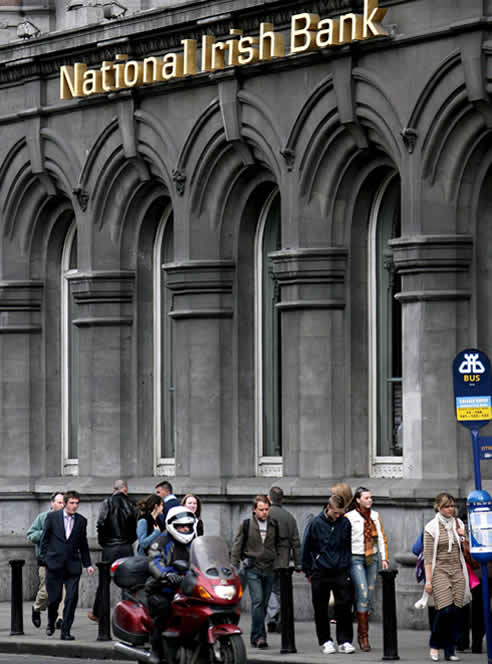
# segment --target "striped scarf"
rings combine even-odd
[[[363,532],[364,536],[364,553],[366,561],[366,565],[371,565],[374,559],[375,547],[378,536],[376,525],[371,518],[371,510],[357,506],[355,511],[359,512],[364,519],[364,528]]]

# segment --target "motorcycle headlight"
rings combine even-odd
[[[219,586],[214,586],[214,591],[217,596],[221,599],[226,600],[231,600],[235,597],[236,593],[236,588],[233,586]]]

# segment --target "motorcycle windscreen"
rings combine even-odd
[[[190,564],[196,567],[207,577],[214,579],[224,579],[229,580],[234,576],[226,543],[222,537],[218,536],[209,536],[205,535],[195,539],[191,544],[190,553]]]

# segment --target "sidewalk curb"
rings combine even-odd
[[[0,653],[6,654],[29,655],[36,655],[43,656],[103,660],[131,661],[118,659],[112,648],[82,643],[73,642],[69,643],[59,640],[51,642],[41,641],[20,641],[18,639],[10,641],[6,639],[0,639]]]

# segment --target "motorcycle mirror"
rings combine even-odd
[[[182,560],[177,560],[172,563],[172,565],[177,572],[179,574],[184,575],[187,571],[189,567],[189,565],[186,561]]]

